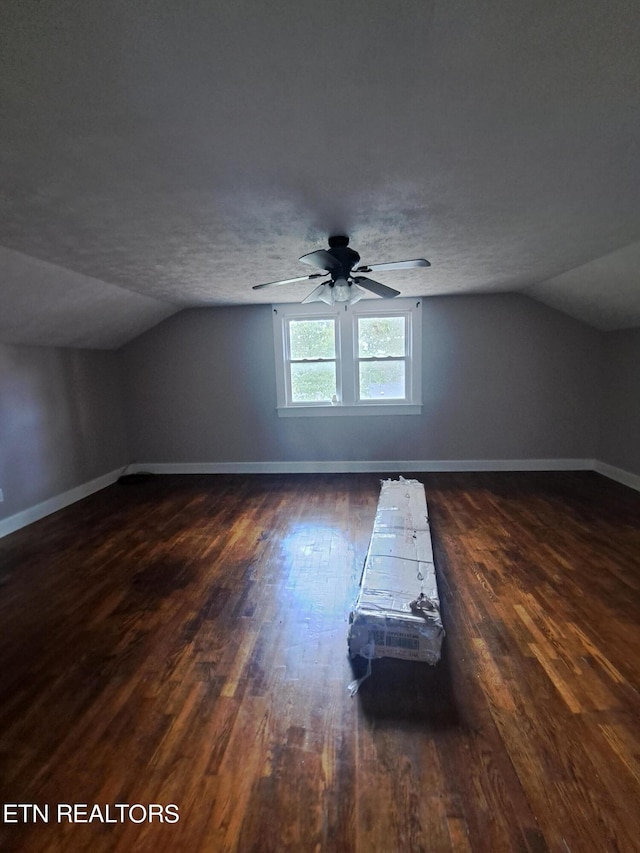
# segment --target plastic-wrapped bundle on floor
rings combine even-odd
[[[356,603],[349,620],[348,646],[351,657],[361,656],[367,659],[387,657],[424,661],[434,665],[439,659],[444,632],[440,614],[439,600],[424,487],[418,480],[383,480],[374,526]]]

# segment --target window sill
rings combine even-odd
[[[360,416],[381,415],[385,416],[394,415],[422,415],[422,404],[399,404],[379,404],[350,406],[336,405],[277,407],[277,413],[279,417],[313,417]]]

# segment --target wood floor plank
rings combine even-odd
[[[365,666],[346,657],[347,616],[356,594],[380,490],[378,475],[225,475],[163,476],[132,486],[115,485],[0,541],[0,626],[0,804],[33,803],[50,806],[50,822],[0,822],[0,849],[20,853],[75,851],[201,853],[207,852],[448,853],[631,853],[640,847],[640,495],[593,473],[415,474],[426,486],[445,629],[442,661],[435,667],[403,661],[379,660],[354,699],[345,688]],[[179,822],[57,823],[54,812],[58,804],[177,804]]]

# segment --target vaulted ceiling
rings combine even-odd
[[[310,273],[297,257],[325,245],[329,234],[345,233],[367,263],[427,256],[432,268],[375,275],[407,296],[521,291],[604,330],[640,325],[640,50],[640,4],[635,0],[491,0],[269,0],[114,0],[4,0],[0,9],[0,166],[2,173],[0,232],[0,341],[115,348],[182,307],[301,300],[312,288],[312,282],[253,292],[252,284]]]

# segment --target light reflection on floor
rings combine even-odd
[[[294,523],[289,532],[279,543],[280,572],[277,593],[279,613],[277,617],[283,621],[281,635],[283,644],[284,662],[289,677],[299,677],[321,666],[334,668],[336,677],[342,679],[348,677],[346,646],[348,615],[355,598],[361,572],[361,565],[353,542],[347,533],[337,526],[319,523],[308,524]]]

